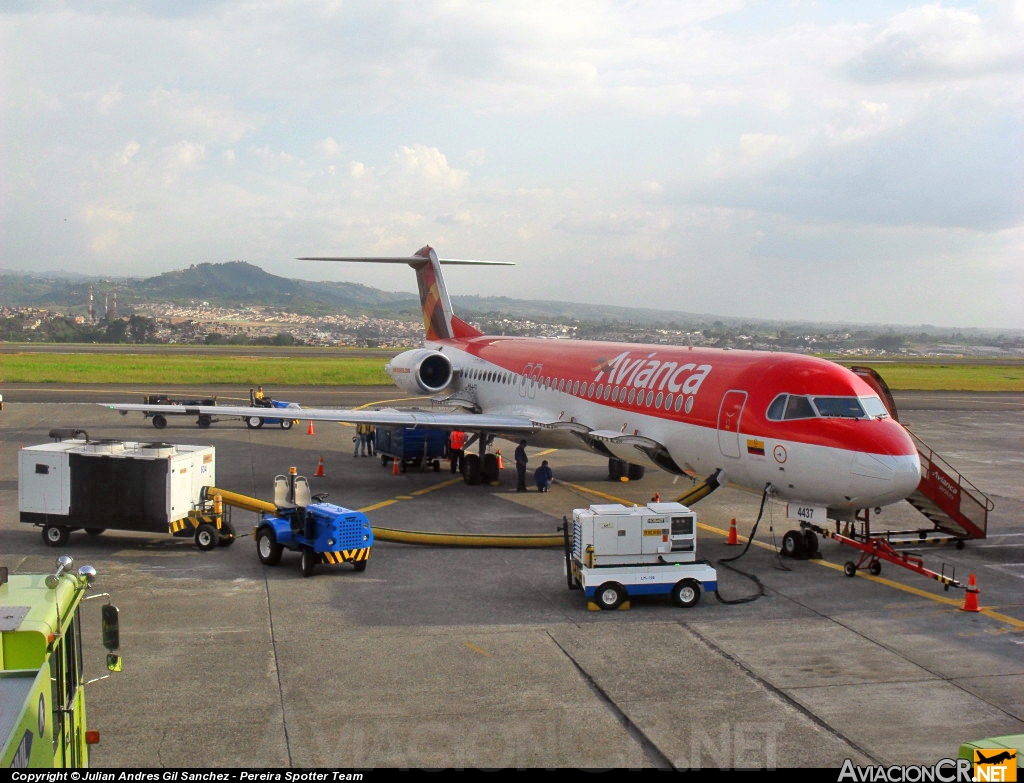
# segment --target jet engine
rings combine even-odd
[[[401,353],[386,364],[385,370],[395,384],[404,391],[422,394],[430,394],[440,392],[450,384],[454,376],[454,370],[448,357],[438,351],[429,349],[416,349]]]

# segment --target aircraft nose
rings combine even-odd
[[[920,463],[916,450],[913,454],[890,455],[859,453],[856,458],[852,467],[852,472],[861,486],[861,496],[864,506],[882,505],[904,499],[916,490],[920,481]]]

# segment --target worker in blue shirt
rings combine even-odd
[[[534,473],[534,480],[537,486],[539,492],[547,492],[553,481],[553,473],[547,460],[543,460],[541,465]]]
[[[527,491],[526,482],[526,472],[528,460],[526,450],[527,440],[521,440],[515,451],[514,456],[517,473],[517,492],[523,492]]]

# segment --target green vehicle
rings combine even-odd
[[[978,740],[963,742],[959,747],[958,758],[967,760],[973,763],[977,761],[982,765],[1004,765],[1020,767],[1019,752],[1024,749],[1024,734],[1017,734],[991,737]],[[974,780],[1003,780],[1007,779],[998,774],[998,767],[995,774],[982,769],[975,771]]]
[[[72,573],[73,558],[60,556],[53,574],[9,574],[7,567],[0,565],[0,768],[88,767],[90,745],[99,742],[99,732],[87,729],[86,708],[86,685],[96,680],[86,680],[82,646],[83,634],[90,631],[80,612],[83,600],[105,597],[109,600],[100,610],[100,623],[109,671],[121,671],[121,657],[114,652],[119,646],[118,612],[106,593],[86,596],[97,574],[89,564]]]

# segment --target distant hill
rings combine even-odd
[[[220,263],[202,263],[149,278],[56,277],[6,272],[0,272],[0,306],[43,307],[79,313],[88,312],[90,286],[96,309],[102,313],[105,299],[116,296],[118,310],[122,313],[143,303],[170,302],[181,304],[200,301],[223,307],[260,306],[279,308],[292,312],[319,313],[333,312],[419,318],[419,300],[416,294],[388,292],[351,282],[312,282],[273,275],[248,262],[233,261]],[[503,316],[554,321],[562,320],[613,321],[652,323],[675,321],[732,323],[742,320],[708,315],[616,306],[600,306],[558,301],[543,301],[469,295],[451,297],[457,311],[468,316]]]
[[[204,303],[229,308],[264,306],[295,313],[317,314],[338,313],[418,320],[421,312],[416,294],[388,292],[351,282],[307,281],[273,275],[246,261],[201,263],[148,278],[111,278],[76,275],[29,274],[0,271],[0,306],[48,308],[68,313],[87,314],[91,288],[95,312],[101,314],[116,298],[116,310],[123,314],[144,303]],[[469,295],[451,297],[456,311],[466,317],[507,317],[553,323],[570,321],[628,323],[636,326],[671,325],[694,330],[708,326],[775,328],[814,326],[828,328],[866,329],[863,324],[813,324],[809,322],[755,319],[646,308],[586,304],[552,300],[527,300]],[[877,325],[871,328],[905,332],[911,328]],[[958,329],[964,333],[979,333],[986,330]],[[929,331],[929,327],[915,326],[913,332]]]
[[[205,263],[147,278],[55,278],[7,272],[0,273],[0,305],[59,308],[74,312],[88,311],[90,287],[97,308],[101,310],[105,299],[116,296],[118,310],[123,312],[142,303],[161,302],[186,303],[200,301],[223,307],[262,306],[279,308],[294,312],[400,311],[406,309],[413,313],[419,308],[415,295],[386,292],[351,282],[312,282],[276,276],[242,260],[222,263]]]

